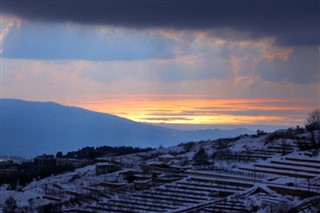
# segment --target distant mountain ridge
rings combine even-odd
[[[236,136],[242,134],[250,134],[254,132],[243,128],[231,130],[218,130],[220,129],[208,130],[186,131],[178,130],[136,122],[110,114],[95,112],[76,107],[65,106],[52,102],[41,102],[27,101],[15,99],[1,99],[1,109],[0,113],[1,121],[1,155],[9,154],[13,155],[32,156],[45,153],[55,153],[59,151],[65,152],[78,149],[87,146],[104,146],[102,145],[114,146],[157,147],[161,145],[166,146],[174,145],[183,142],[198,140],[202,140]]]

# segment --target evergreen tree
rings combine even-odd
[[[193,157],[193,161],[195,165],[204,165],[209,163],[209,156],[208,154],[202,146],[198,151]]]

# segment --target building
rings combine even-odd
[[[96,175],[106,174],[114,172],[121,170],[121,166],[119,165],[117,165],[109,163],[100,163],[96,164]]]
[[[1,161],[0,164],[0,177],[2,178],[6,176],[16,175],[19,174],[18,164],[14,163],[12,160],[8,160],[6,161]]]
[[[172,155],[168,154],[165,154],[158,157],[159,162],[160,161],[166,164],[167,164],[171,161],[173,160],[177,160],[178,158]]]
[[[83,167],[89,164],[89,161],[87,160],[72,159],[68,158],[58,158],[56,159],[57,163],[57,166],[65,167],[67,166],[75,168],[78,168]]]
[[[150,188],[152,186],[151,184],[151,180],[149,179],[147,180],[137,180],[133,182],[134,188],[137,190],[142,190]]]
[[[49,168],[56,167],[57,165],[57,161],[54,157],[54,155],[48,155],[44,154],[44,155],[39,156],[34,159],[34,163],[38,166],[41,167],[45,167]]]

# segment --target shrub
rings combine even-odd
[[[3,212],[6,213],[13,213],[15,212],[17,208],[17,204],[15,199],[11,196],[9,197],[5,200],[5,205],[3,209]]]
[[[271,143],[278,139],[296,139],[296,136],[292,133],[290,131],[286,131],[280,132],[282,131],[276,131],[276,132],[269,134],[266,138],[266,143]]]

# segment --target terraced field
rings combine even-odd
[[[299,151],[296,142],[290,139],[279,139],[266,143],[266,135],[260,137],[240,136],[235,140],[227,139],[222,140],[228,142],[227,148],[215,149],[213,145],[216,141],[207,141],[174,147],[166,151],[166,156],[174,158],[173,162],[164,162],[160,158],[164,153],[154,150],[152,154],[144,153],[149,158],[145,158],[132,154],[128,156],[118,156],[116,161],[112,158],[105,159],[107,162],[121,162],[122,169],[113,173],[96,174],[94,165],[74,171],[34,182],[24,189],[25,191],[17,194],[22,198],[26,197],[25,192],[29,193],[29,197],[23,201],[37,206],[41,208],[48,204],[53,205],[59,209],[54,212],[113,213],[158,213],[162,212],[171,213],[191,213],[240,212],[254,212],[264,208],[267,212],[279,212],[291,209],[295,212],[318,212],[320,208],[320,157],[314,150],[308,151]],[[207,157],[208,163],[198,165],[192,160],[196,152],[201,149],[208,150]]]
[[[221,174],[188,170],[183,173],[178,174],[186,177],[170,183],[156,185],[144,190],[137,190],[128,192],[124,191],[117,193],[117,196],[109,196],[87,205],[78,208],[70,209],[65,212],[124,212],[122,213],[134,212],[138,213],[143,212],[193,212],[191,213],[202,212],[206,213],[213,212],[250,212],[243,198],[237,199],[237,195],[241,195],[247,191],[254,191],[259,186],[267,187],[268,190],[285,195],[289,193],[298,196],[301,194],[312,196],[320,194],[320,187],[315,185],[305,186],[291,186],[284,183],[274,183],[267,178],[282,176],[292,178],[299,178],[300,181],[304,179],[309,180],[320,176],[320,160],[301,157],[276,157],[269,160],[251,164],[245,167],[238,168],[247,171],[245,177],[226,172]],[[257,198],[262,200],[267,203],[276,205],[282,199],[276,196],[257,195]],[[165,170],[168,174],[172,175],[173,170]],[[147,168],[157,170],[157,168],[149,167]],[[260,176],[254,174],[261,174]]]

